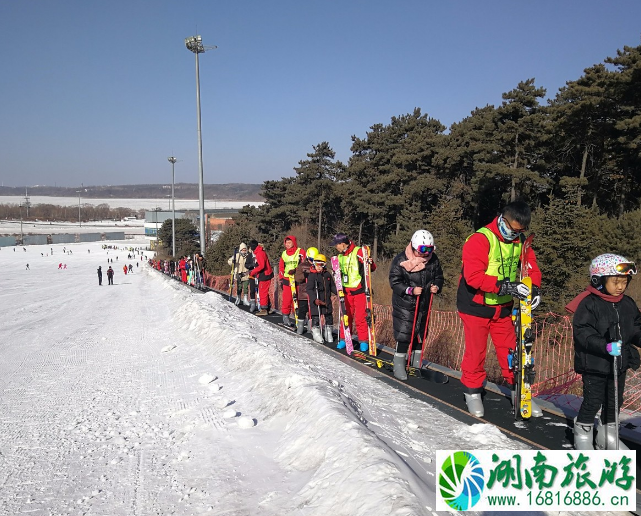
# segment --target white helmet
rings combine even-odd
[[[607,276],[628,275],[636,275],[637,271],[635,263],[619,255],[609,253],[598,256],[592,260],[589,268],[590,278]]]
[[[413,235],[411,239],[412,248],[422,253],[432,252],[435,248],[434,240],[433,236],[429,231],[425,230],[417,230]]]

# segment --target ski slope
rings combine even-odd
[[[124,250],[102,250],[100,242],[0,249],[0,494],[0,514],[177,515],[427,515],[435,513],[435,451],[441,449],[515,449],[523,447],[489,424],[466,425],[325,354],[307,342],[243,312],[214,293],[198,294],[130,259]],[[115,285],[107,286],[107,258],[114,258]],[[134,263],[134,274],[123,275],[123,264]],[[98,286],[96,268],[103,267],[103,286]],[[145,245],[129,241],[112,245]],[[74,254],[62,254],[63,246]]]

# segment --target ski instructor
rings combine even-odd
[[[413,355],[420,357],[422,350],[422,339],[425,334],[428,312],[432,296],[441,291],[444,283],[444,276],[438,257],[434,252],[435,248],[433,235],[428,231],[422,229],[415,232],[405,250],[398,254],[393,260],[390,267],[389,282],[393,292],[392,299],[392,310],[394,337],[397,343],[394,359],[394,376],[401,380],[407,380],[406,368],[408,348],[413,337]],[[411,365],[416,365],[417,361],[412,356]]]
[[[484,414],[482,395],[486,378],[485,364],[488,334],[492,338],[503,377],[512,390],[512,399],[514,404],[514,376],[508,365],[508,352],[516,347],[516,336],[511,317],[513,299],[525,299],[529,294],[529,288],[517,279],[522,246],[520,237],[527,230],[531,220],[531,210],[525,202],[518,200],[506,205],[501,214],[486,226],[479,229],[468,238],[462,249],[462,269],[457,292],[457,309],[464,326],[465,348],[461,368],[462,374],[461,381],[465,388],[465,400],[469,413],[482,418]],[[537,265],[534,253],[530,247],[526,252],[525,259],[533,285],[532,300],[532,309],[536,308],[540,302],[541,273]],[[532,416],[541,417],[542,411],[532,400]]]

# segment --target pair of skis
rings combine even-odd
[[[373,312],[373,304],[371,284],[371,273],[370,252],[370,247],[366,245],[362,247],[364,267],[364,287],[366,299],[366,320],[368,327],[368,333],[369,353],[372,357],[377,355],[377,351],[375,333],[375,324]]]
[[[351,331],[345,301],[345,293],[343,287],[341,270],[338,256],[333,256],[331,259],[331,263],[335,284],[339,299],[339,318],[343,327],[343,331],[346,347],[346,351],[348,355],[352,355],[353,351],[353,343],[351,335]]]
[[[514,374],[515,391],[514,404],[514,415],[516,420],[530,419],[532,412],[532,396],[531,387],[535,380],[534,361],[532,354],[532,348],[534,341],[534,336],[532,330],[532,280],[529,276],[529,265],[526,261],[526,256],[535,234],[531,234],[527,239],[522,239],[520,281],[529,288],[529,295],[524,299],[519,300],[518,306],[514,308],[512,317],[515,325],[516,337],[516,348],[509,351],[508,358],[509,366]]]
[[[408,376],[425,379],[431,382],[442,384],[448,383],[449,378],[445,373],[429,368],[429,362],[420,367],[408,366],[407,369]],[[373,357],[367,355],[359,351],[355,350],[352,356],[358,359],[369,365],[374,365],[379,369],[383,369],[393,375],[393,361],[380,358],[379,356]]]

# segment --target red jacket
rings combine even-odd
[[[484,305],[484,293],[498,293],[500,286],[498,282],[498,277],[485,274],[489,264],[490,245],[486,236],[481,233],[475,232],[463,246],[462,255],[462,269],[457,294],[457,308],[460,312],[481,317],[491,318],[495,315],[497,307]],[[529,275],[532,279],[533,286],[541,287],[541,273],[536,261],[536,257],[531,246],[526,253],[526,262],[529,266]],[[486,227],[499,238],[500,242],[506,242],[501,235],[497,227],[498,216]],[[501,312],[501,317],[505,317],[511,313],[512,302],[502,305],[497,305]]]
[[[249,276],[253,278],[258,277],[259,280],[264,281],[273,277],[273,270],[269,261],[269,259],[263,247],[259,245],[253,252],[256,263],[256,267],[250,271]]]
[[[301,260],[306,260],[306,253],[304,249],[298,248],[297,243],[296,237],[292,235],[285,236],[284,242],[288,239],[292,241],[293,245],[290,249],[286,249],[285,251],[288,256],[293,256],[299,249],[299,257]],[[282,260],[282,253],[279,262],[279,279],[284,279],[288,271],[284,270],[285,263],[283,259]],[[284,284],[288,285],[289,281],[286,279]]]

